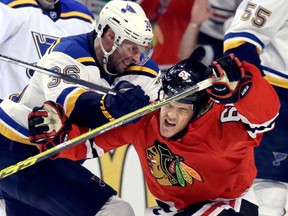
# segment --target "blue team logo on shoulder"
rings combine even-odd
[[[132,13],[136,13],[136,11],[128,4],[127,3],[126,8],[122,8],[121,10],[124,14],[125,13],[128,11]]]
[[[32,30],[32,36],[35,46],[36,49],[39,57],[40,58],[44,55],[47,50],[59,37],[57,37],[40,33],[38,32],[33,32]]]
[[[279,152],[273,152],[273,153],[275,160],[272,162],[274,166],[279,166],[281,165],[281,161],[283,161],[287,158],[288,154]]]

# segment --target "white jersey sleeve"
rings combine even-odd
[[[26,106],[31,107],[38,106],[42,103],[47,100],[51,100],[56,101],[61,97],[61,101],[63,101],[63,106],[66,111],[66,113],[73,110],[76,98],[89,88],[77,84],[68,82],[62,79],[49,76],[45,74],[39,73],[35,73],[31,79],[29,85],[26,89],[21,99],[21,103],[24,103]],[[103,86],[109,87],[109,84],[104,80],[100,78],[100,73],[98,68],[93,66],[86,66],[80,63],[80,62],[65,54],[60,52],[53,52],[48,55],[46,55],[38,62],[38,66],[51,69],[55,71],[60,73],[69,74],[76,78],[89,81],[89,82]],[[33,98],[30,96],[33,95]]]
[[[27,15],[23,13],[25,11],[19,13],[16,11],[10,8],[4,4],[0,2],[0,24],[1,28],[0,35],[0,44],[1,44],[7,40],[12,35],[17,34],[20,28],[24,26],[26,21]],[[6,18],[9,17],[9,19]]]
[[[288,7],[288,1],[284,0],[243,0],[243,1],[238,8],[234,18],[225,35],[224,47],[224,51],[235,48],[244,43],[248,42],[256,46],[260,55],[261,65],[265,74],[276,82],[283,80],[288,79],[288,58],[287,54],[288,48],[287,44],[288,32],[288,15],[287,11]]]

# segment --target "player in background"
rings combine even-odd
[[[0,37],[0,54],[15,58],[30,63],[36,63],[45,53],[48,47],[60,37],[86,33],[95,29],[95,22],[93,14],[82,4],[74,0],[32,0],[28,1],[6,0],[0,0],[0,24],[1,28]],[[0,98],[3,98],[11,94],[18,93],[27,85],[33,72],[17,65],[1,61],[0,64],[0,80],[4,80],[6,84],[0,86]]]
[[[288,13],[287,15],[288,2],[284,0],[279,1],[273,0],[244,0],[240,5],[237,10],[233,21],[225,36],[224,51],[227,53],[235,53],[241,60],[245,60],[255,65],[264,72],[265,78],[272,84],[280,99],[281,105],[279,116],[276,120],[275,129],[264,136],[259,147],[255,149],[255,161],[258,171],[257,178],[254,183],[254,188],[259,205],[260,215],[264,216],[280,216],[287,215],[288,209],[288,139],[287,135],[288,127],[287,123],[288,115],[288,66],[288,58],[287,53],[288,47],[287,43],[288,31]]]
[[[1,169],[35,154],[39,151],[35,144],[29,142],[29,135],[27,118],[33,107],[40,106],[48,99],[61,104],[70,120],[81,125],[94,128],[97,124],[101,125],[143,106],[148,104],[149,98],[140,87],[120,79],[131,80],[133,76],[141,79],[143,88],[151,98],[156,95],[160,86],[159,79],[160,74],[157,65],[150,61],[146,62],[150,58],[152,50],[151,44],[153,35],[150,23],[141,7],[135,2],[115,0],[107,3],[101,12],[96,30],[88,33],[58,39],[47,51],[45,55],[39,60],[38,65],[50,69],[107,87],[114,87],[116,95],[100,93],[69,82],[38,73],[34,73],[28,85],[19,97],[15,97],[13,101],[5,98],[0,105],[0,116],[1,120],[0,135],[0,163]],[[8,215],[36,215],[121,215],[125,216],[134,215],[133,211],[130,205],[117,197],[113,189],[76,161],[64,159],[47,160],[31,169],[16,174],[1,180],[0,185],[6,204],[6,210]],[[136,71],[135,68],[144,68],[144,63],[153,67],[146,71]],[[90,151],[85,156],[92,154],[94,150],[88,141],[87,146]],[[133,71],[129,71],[130,66],[134,67]],[[48,107],[53,107],[53,104],[47,104]],[[106,107],[101,109],[100,104]]]
[[[211,88],[198,92],[178,101],[164,106],[160,109],[144,116],[135,124],[130,124],[113,129],[94,138],[95,153],[99,155],[131,142],[135,148],[140,160],[148,187],[157,200],[158,206],[146,209],[145,215],[244,215],[254,216],[258,215],[258,209],[251,186],[256,175],[256,168],[254,164],[254,147],[258,145],[264,133],[273,129],[275,119],[278,115],[279,101],[276,93],[269,83],[262,77],[260,71],[254,66],[246,62],[240,62],[233,54],[212,63],[213,72],[211,76],[216,78]],[[207,67],[193,58],[181,62],[167,71],[164,76],[162,83],[162,88],[159,92],[159,98],[173,95],[207,78]],[[35,121],[40,119],[37,111],[31,114],[30,125],[33,132],[38,131],[38,136],[45,135],[44,124]],[[39,145],[57,144],[61,138],[67,131],[60,129],[54,138],[45,143]],[[80,144],[84,152],[86,146]],[[59,114],[58,119],[65,120]],[[71,124],[66,122],[64,128]],[[52,113],[47,109],[46,113]],[[209,96],[213,99],[209,101]]]
[[[179,48],[178,52],[178,56],[182,59],[186,58],[192,53],[196,46],[200,45],[204,47],[206,51],[205,59],[201,61],[207,65],[213,60],[220,58],[223,54],[223,41],[227,23],[229,23],[229,19],[234,16],[236,10],[238,6],[242,0],[195,0],[193,6],[191,10],[190,21],[181,39]]]

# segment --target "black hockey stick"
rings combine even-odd
[[[103,125],[92,130],[79,136],[65,142],[55,146],[54,147],[17,163],[1,170],[0,171],[0,179],[4,178],[17,172],[33,165],[51,156],[53,156],[62,151],[94,137],[105,132],[117,127],[125,124],[129,122],[147,114],[155,110],[160,108],[165,105],[174,101],[180,100],[180,99],[197,92],[207,88],[211,86],[214,78],[209,78],[196,84],[190,88],[178,94],[168,98],[160,100],[137,110]]]
[[[116,93],[109,88],[92,83],[85,80],[75,78],[70,76],[66,74],[59,73],[49,69],[38,66],[36,64],[32,64],[19,60],[0,54],[0,60],[6,61],[6,62],[15,64],[26,68],[31,69],[35,71],[58,78],[62,79],[66,81],[81,85],[92,89],[95,90],[99,91],[103,93],[107,93],[112,95],[116,95]]]

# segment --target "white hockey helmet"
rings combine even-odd
[[[120,46],[125,39],[135,43],[146,48],[140,52],[140,61],[138,64],[142,65],[151,57],[153,50],[152,44],[153,34],[151,24],[145,13],[139,4],[131,1],[117,0],[111,0],[104,6],[99,15],[98,24],[96,28],[97,36],[100,37],[102,36],[104,28],[108,25],[112,29],[115,34],[114,46],[110,52],[106,52],[103,47],[100,39],[100,43],[101,47],[104,53],[104,67],[107,62],[109,56],[114,52],[116,48]]]

